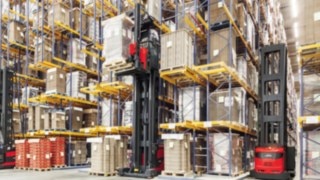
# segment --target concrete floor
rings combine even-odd
[[[28,179],[37,180],[97,180],[101,179],[108,180],[141,180],[137,178],[120,177],[116,176],[114,177],[109,177],[91,176],[88,174],[89,168],[81,168],[79,169],[71,169],[55,170],[43,172],[29,171],[9,169],[10,170],[0,170],[0,179],[3,180],[24,180]],[[160,176],[153,179],[157,180],[190,180],[194,179],[201,180],[207,180],[211,179],[224,180],[230,180],[243,179],[244,175],[243,176],[235,178],[222,177],[216,176],[205,176],[196,178],[196,177],[177,178],[168,176]]]

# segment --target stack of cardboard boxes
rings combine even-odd
[[[74,140],[75,141],[71,141],[71,150],[68,152],[70,152],[69,156],[70,154],[71,159],[70,163],[73,165],[82,165],[87,163],[87,152],[86,141],[82,141]]]

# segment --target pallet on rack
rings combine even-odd
[[[133,62],[129,62],[126,60],[117,60],[119,61],[115,61],[105,64],[104,67],[105,68],[111,71],[120,71],[134,67],[134,66]]]
[[[33,171],[37,171],[41,172],[50,171],[53,169],[51,168],[29,168],[29,170]]]
[[[54,165],[53,168],[59,169],[68,167],[65,165]]]
[[[106,173],[98,172],[89,172],[89,175],[96,176],[104,176],[105,174]]]
[[[29,170],[31,168],[27,167],[14,167],[14,169],[19,170]]]
[[[182,177],[188,177],[193,175],[193,172],[191,171],[187,172],[183,171],[179,172],[167,171],[163,171],[162,170],[161,175],[165,176],[169,176]]]

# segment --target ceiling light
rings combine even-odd
[[[293,18],[296,18],[298,14],[298,10],[297,6],[298,2],[295,0],[291,0],[291,14]]]

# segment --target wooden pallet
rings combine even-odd
[[[13,169],[20,170],[29,170],[29,167],[16,167]]]
[[[29,170],[37,171],[42,172],[50,171],[53,169],[49,168],[30,168]]]
[[[99,172],[100,173],[96,172],[89,172],[89,175],[98,176],[104,176],[106,174]]]
[[[68,166],[64,165],[54,165],[53,168],[66,168]]]
[[[118,174],[115,172],[111,172],[113,173],[108,172],[110,173],[106,173],[103,175],[107,177],[112,176],[116,176]]]
[[[183,171],[179,172],[167,171],[163,171],[162,170],[161,175],[168,176],[184,177],[192,176],[193,174],[193,172],[189,171],[191,172],[185,172]]]
[[[160,72],[172,71],[173,70],[182,69],[186,67],[187,66],[182,65],[180,66],[176,66],[165,68],[160,69]]]
[[[105,68],[109,68],[121,65],[127,64],[128,63],[127,60],[123,59],[121,60],[116,60],[109,63],[106,63],[104,66]]]

